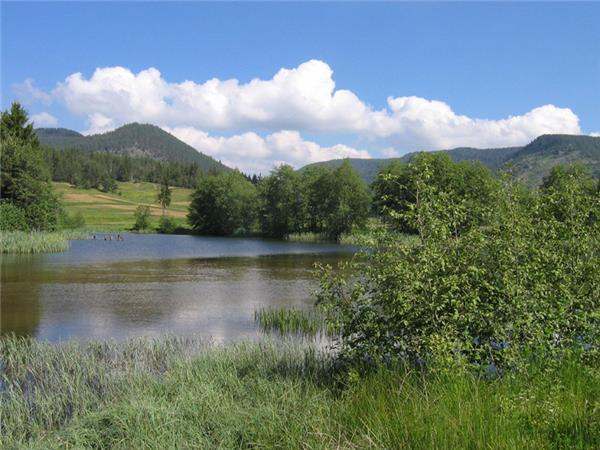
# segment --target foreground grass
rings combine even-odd
[[[85,239],[86,235],[84,233],[77,231],[64,230],[55,232],[34,232],[12,231],[0,231],[0,253],[15,253],[19,254],[34,253],[57,252],[66,251],[69,247],[69,241],[76,239]]]
[[[205,346],[193,340],[179,339],[130,341],[125,343],[93,343],[82,347],[74,343],[55,346],[23,338],[7,337],[0,339],[1,382],[0,387],[0,448],[326,448],[597,448],[600,444],[600,374],[573,361],[492,381],[467,372],[449,374],[419,373],[409,370],[383,370],[365,378],[347,377],[337,371],[331,357],[306,347],[246,344],[223,348]]]
[[[94,189],[84,189],[76,188],[66,183],[55,182],[53,185],[56,191],[60,194],[66,211],[70,214],[80,213],[84,216],[86,230],[120,231],[131,229],[135,223],[134,212],[138,205],[144,205],[149,207],[151,213],[150,226],[155,229],[162,214],[162,209],[157,203],[156,197],[159,189],[158,184],[145,182],[136,183],[130,182],[119,182],[117,191],[113,193],[107,193]],[[191,196],[192,189],[172,187],[172,201],[168,210],[170,216],[177,222],[178,226],[187,227],[186,217]]]

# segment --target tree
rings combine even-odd
[[[28,144],[34,147],[39,147],[39,142],[32,123],[28,123],[29,121],[28,114],[18,102],[13,102],[9,111],[2,111],[0,123],[0,138],[3,142],[10,137],[16,138],[16,142],[26,145]]]
[[[52,230],[56,228],[61,207],[51,185],[49,171],[32,127],[28,122],[27,114],[18,103],[13,103],[10,111],[2,112],[1,119],[0,168],[0,199],[22,209],[30,229],[39,230]]]
[[[484,224],[489,218],[489,207],[493,194],[497,188],[497,183],[489,170],[479,162],[466,161],[454,163],[448,154],[440,152],[432,153],[424,153],[415,155],[409,164],[394,162],[381,170],[372,185],[374,197],[373,204],[375,211],[398,230],[407,233],[417,233],[417,227],[409,224],[408,216],[428,203],[423,203],[423,193],[431,188],[440,195],[455,203],[456,207],[447,211],[453,213],[454,232],[458,233],[467,228]],[[446,214],[441,209],[439,214]]]
[[[302,201],[300,181],[300,177],[290,165],[283,165],[273,170],[269,176],[261,180],[259,187],[260,199],[261,199],[260,218],[261,228],[264,234],[272,237],[283,238],[293,232],[300,231],[302,208]]]
[[[256,187],[237,171],[223,172],[216,175],[201,178],[196,189],[193,193],[188,215],[188,221],[192,228],[202,233],[213,235],[231,235],[235,233],[246,233],[250,231],[255,221],[258,202]]]
[[[432,175],[426,164],[423,176],[414,180],[420,197],[418,210],[413,209],[406,217],[408,225],[415,228],[422,239],[408,241],[391,228],[373,236],[374,245],[352,264],[356,272],[343,276],[324,273],[319,300],[329,311],[329,319],[340,330],[341,356],[358,365],[400,361],[432,366],[467,362],[485,369],[490,363],[501,369],[515,370],[531,357],[554,360],[567,352],[583,352],[584,358],[598,358],[600,345],[597,324],[600,311],[600,225],[594,218],[600,214],[600,198],[596,192],[583,193],[579,186],[587,184],[584,176],[573,174],[536,195],[525,194],[521,185],[506,176],[493,194],[490,206],[493,212],[485,226],[467,228],[462,233],[455,233],[455,219],[463,214],[462,205],[434,184],[424,182]],[[567,204],[568,216],[556,215],[555,204]]]
[[[324,182],[322,187],[325,191],[325,201],[323,205],[323,231],[331,238],[337,241],[343,233],[350,232],[354,226],[363,226],[367,219],[370,206],[370,197],[364,182],[348,161],[344,161],[340,167],[333,172],[333,176]]]
[[[167,208],[168,208],[171,202],[171,189],[169,186],[169,178],[165,175],[163,175],[161,181],[158,194],[157,195],[157,199],[162,208],[162,215],[164,216]]]
[[[147,206],[139,205],[134,213],[135,223],[133,228],[138,231],[142,231],[148,229],[150,225],[149,218],[150,220],[150,208]]]

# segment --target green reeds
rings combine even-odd
[[[19,254],[36,253],[59,252],[66,251],[69,247],[69,240],[78,239],[85,239],[85,234],[77,231],[68,230],[55,232],[34,232],[12,231],[0,231],[0,253],[14,253]]]
[[[135,340],[120,343],[108,342],[48,344],[30,338],[0,337],[0,448],[60,449],[65,448],[157,449],[168,448],[304,448],[501,449],[600,448],[600,371],[577,360],[559,361],[494,378],[462,368],[452,373],[405,368],[383,369],[362,377],[342,371],[332,355],[307,346],[267,342],[219,347],[206,345],[194,339]]]
[[[314,336],[320,333],[329,334],[327,325],[322,315],[316,310],[312,310],[308,311],[296,308],[288,309],[282,309],[263,308],[255,310],[254,317],[261,330],[267,333],[277,332],[282,335],[291,334],[295,334],[307,336]]]

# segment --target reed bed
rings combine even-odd
[[[86,239],[86,234],[77,231],[67,230],[55,232],[35,232],[13,231],[0,231],[0,253],[8,253],[23,254],[38,253],[59,252],[66,251],[69,247],[69,241],[76,239]]]
[[[296,308],[286,309],[261,308],[255,311],[254,315],[255,321],[263,332],[270,333],[276,332],[281,335],[286,335],[290,334],[307,336],[311,337],[320,334],[331,334],[327,325],[323,317],[318,310],[312,310],[308,311]]]
[[[218,347],[193,339],[172,338],[79,344],[71,342],[55,345],[9,335],[0,339],[0,448],[54,449],[65,448],[157,449],[172,448],[334,448],[473,449],[544,448],[594,449],[600,447],[600,372],[575,360],[558,362],[494,379],[461,369],[451,373],[415,371],[409,368],[383,369],[361,377],[341,369],[331,355],[308,346],[267,342]]]

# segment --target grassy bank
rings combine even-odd
[[[145,182],[136,183],[130,182],[119,182],[117,191],[113,193],[102,192],[96,189],[81,189],[73,187],[66,183],[53,183],[54,188],[60,195],[66,211],[70,214],[81,213],[84,218],[86,230],[120,231],[131,229],[134,224],[134,212],[138,205],[149,206],[151,214],[150,226],[155,229],[162,214],[162,208],[157,204],[156,197],[159,189],[157,184]],[[192,190],[184,188],[174,187],[172,191],[172,198],[171,205],[168,210],[170,217],[174,218],[178,226],[187,227],[186,217]]]
[[[408,448],[597,448],[600,444],[600,373],[572,362],[507,377],[493,381],[465,372],[447,375],[418,373],[410,370],[381,371],[366,378],[346,377],[337,372],[329,356],[303,347],[250,344],[222,348],[206,347],[196,341],[183,339],[132,341],[124,343],[93,343],[82,347],[73,343],[57,346],[7,336],[0,340],[1,377],[0,448]]]
[[[15,253],[19,254],[34,253],[57,252],[66,251],[69,247],[69,241],[75,239],[84,239],[86,235],[82,232],[76,231],[40,232],[4,231],[0,231],[0,253]]]

